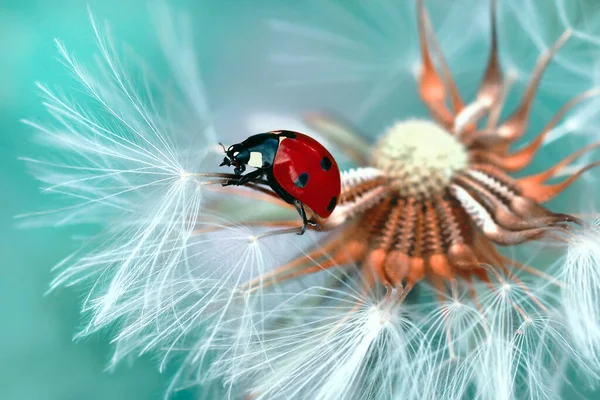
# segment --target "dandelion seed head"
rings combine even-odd
[[[525,136],[534,105],[533,94],[540,89],[552,89],[552,85],[542,85],[542,72],[554,68],[575,72],[567,62],[550,65],[551,60],[576,32],[571,27],[553,36],[554,43],[539,35],[532,35],[540,54],[530,52],[526,57],[511,57],[511,49],[498,50],[495,37],[505,44],[506,24],[498,36],[498,23],[515,3],[498,11],[492,6],[489,62],[476,97],[464,102],[450,71],[453,56],[460,55],[469,35],[455,35],[452,43],[440,34],[445,28],[430,29],[427,13],[421,9],[417,14],[422,59],[415,75],[419,95],[431,113],[431,121],[409,119],[393,124],[375,145],[348,121],[322,118],[310,122],[330,137],[360,167],[345,174],[342,196],[333,225],[341,231],[324,238],[322,253],[315,247],[274,272],[285,282],[288,264],[296,266],[293,276],[312,274],[316,267],[332,268],[352,262],[364,276],[369,272],[375,277],[364,285],[371,288],[374,280],[391,292],[431,284],[436,300],[431,305],[419,298],[411,311],[403,310],[423,335],[418,347],[424,354],[411,359],[419,394],[402,381],[393,393],[401,393],[403,398],[461,398],[473,395],[483,398],[549,398],[559,391],[544,378],[563,376],[567,359],[583,365],[595,344],[585,343],[578,347],[569,343],[574,325],[562,309],[564,281],[540,266],[523,265],[499,252],[495,245],[510,246],[538,241],[567,243],[584,223],[576,218],[550,211],[542,205],[596,163],[565,166],[580,156],[590,156],[592,145],[542,173],[521,178],[512,175],[530,165],[544,142],[575,127],[580,133],[594,113],[591,107],[598,92],[594,88],[572,98],[532,141],[517,142]],[[295,368],[285,369],[295,356],[287,355],[286,363],[274,353],[278,368],[287,374],[281,397],[330,392],[333,383],[324,379],[316,382],[310,377],[303,380]],[[362,338],[367,342],[385,335],[393,325],[384,308],[370,306],[355,313],[363,315]],[[371,76],[382,79],[365,96],[361,111],[373,109],[374,104],[383,103],[391,90],[404,79],[394,62],[395,73]],[[516,109],[503,119],[505,104],[517,78],[526,88]],[[337,383],[337,394],[346,394],[361,378]],[[570,178],[556,185],[546,182],[563,174]],[[384,356],[372,365],[384,369],[390,365]],[[577,127],[564,124],[564,117],[576,119]],[[343,325],[349,329],[356,320],[349,315]],[[591,318],[586,332],[596,329],[596,318]],[[512,66],[506,74],[500,74],[501,63]],[[335,65],[351,71],[352,63]],[[312,392],[304,392],[305,385],[317,388]],[[529,1],[524,7],[533,11],[535,5]],[[475,30],[485,27],[485,23],[474,23]],[[340,374],[349,364],[337,365]],[[527,64],[537,57],[535,68]],[[379,3],[390,12],[392,5]],[[346,349],[349,358],[353,349]]]

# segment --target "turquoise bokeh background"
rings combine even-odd
[[[88,3],[98,19],[110,21],[117,42],[125,41],[150,62],[158,55],[146,2],[141,0],[45,0],[0,0],[0,191],[2,195],[0,202],[0,400],[151,399],[160,398],[169,380],[168,373],[162,375],[157,372],[155,360],[149,357],[133,360],[131,365],[122,365],[111,374],[104,371],[111,354],[109,340],[110,332],[74,343],[71,338],[81,324],[79,308],[85,287],[65,290],[43,297],[52,276],[50,268],[77,248],[77,229],[15,229],[14,215],[43,208],[45,199],[39,192],[37,182],[27,174],[18,157],[22,155],[34,156],[39,149],[30,143],[30,129],[19,122],[20,118],[41,118],[46,115],[34,85],[36,80],[66,87],[73,86],[72,78],[57,60],[57,52],[52,39],[56,37],[65,41],[68,47],[83,58],[89,58],[96,51],[86,8]],[[203,2],[199,4],[190,0],[185,9],[198,14],[198,27],[203,33],[201,60],[205,79],[213,86],[229,81],[232,93],[237,91],[236,83],[248,78],[238,72],[230,81],[219,76],[244,56],[236,51],[244,47],[240,40],[248,29],[259,28],[260,12],[252,9],[248,1]],[[214,102],[224,104],[228,101],[225,95],[217,93]],[[179,394],[178,399],[195,398],[195,392]],[[276,1],[263,1],[260,6],[267,10]],[[576,198],[576,193],[562,199],[564,205]],[[549,100],[547,105],[554,107],[555,100]]]

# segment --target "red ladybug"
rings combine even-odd
[[[235,175],[241,175],[248,165],[257,169],[236,180],[230,180],[222,185],[242,185],[266,177],[266,183],[286,202],[294,205],[302,218],[304,224],[298,234],[304,234],[308,223],[316,227],[316,222],[307,219],[305,206],[320,218],[328,218],[336,206],[341,192],[341,182],[339,169],[335,160],[325,147],[309,136],[296,132],[282,130],[259,134],[251,136],[242,142],[231,146],[225,151],[226,155],[220,166],[234,166]]]

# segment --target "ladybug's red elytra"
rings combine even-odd
[[[326,148],[313,138],[298,132],[283,130],[257,134],[249,137],[242,142],[231,146],[225,151],[226,155],[220,166],[235,166],[234,173],[240,176],[246,169],[246,164],[257,169],[244,175],[239,179],[226,181],[223,185],[241,185],[266,178],[266,182],[278,196],[288,203],[293,204],[302,218],[303,225],[298,234],[303,234],[308,224],[316,226],[316,222],[308,219],[304,206],[308,207],[315,215],[324,219],[330,216],[338,202],[341,189],[341,181],[339,169],[335,160]]]

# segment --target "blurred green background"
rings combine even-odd
[[[43,297],[52,276],[50,268],[77,248],[76,229],[15,229],[13,216],[17,214],[42,208],[45,200],[35,180],[26,174],[24,166],[17,158],[22,155],[35,156],[36,147],[30,144],[30,129],[19,122],[21,118],[47,118],[34,85],[35,80],[72,88],[74,82],[58,60],[53,38],[61,38],[76,55],[89,58],[96,51],[87,13],[88,4],[98,19],[110,21],[117,43],[125,41],[151,63],[158,51],[146,2],[141,0],[0,0],[0,192],[0,329],[0,400],[141,399],[160,399],[169,379],[169,373],[158,374],[155,361],[149,357],[133,360],[131,365],[121,365],[115,372],[105,373],[105,367],[111,355],[109,340],[110,332],[74,343],[71,339],[81,324],[79,308],[85,287],[65,290]],[[244,43],[248,29],[260,29],[260,12],[247,1],[210,1],[196,2],[174,1],[198,17],[198,29],[202,29],[201,53],[203,73],[216,104],[235,103],[236,99],[212,89],[227,81],[235,94],[236,84],[248,77],[238,73],[228,78],[221,77],[228,71],[240,71],[241,61],[249,50]],[[177,399],[196,398],[197,393],[192,390],[178,394]],[[261,2],[261,7],[267,9],[283,3],[270,0]],[[549,99],[546,105],[552,109],[557,102]],[[255,93],[258,98],[265,97],[264,93]],[[260,66],[255,60],[254,69],[259,70]],[[586,397],[597,398],[592,392]]]

